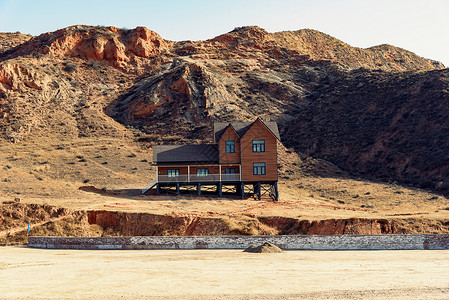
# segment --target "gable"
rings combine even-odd
[[[270,123],[274,123],[275,127],[271,124],[270,124],[272,129],[266,125],[268,124],[265,124],[269,122],[267,122],[262,121],[260,118],[257,118],[256,121],[253,122],[249,128],[241,138],[250,133],[252,133],[257,130],[262,130],[266,133],[274,137],[275,139],[280,140],[276,122],[270,122]],[[272,128],[273,130],[274,128],[276,133],[277,134],[273,133]]]
[[[226,128],[219,138],[220,139],[215,142],[218,143],[219,143],[224,135],[228,140],[231,136],[232,137],[236,139],[239,140],[240,138],[238,134],[234,128],[233,127],[231,123],[226,127]]]
[[[266,127],[264,123],[258,119],[257,119],[245,133],[243,137],[242,135],[242,141],[243,139],[247,140],[248,138],[252,139],[257,138],[264,139],[270,137],[270,136],[275,140],[277,139],[275,135],[272,133],[270,129]]]
[[[278,129],[277,123],[272,121],[268,121],[266,122],[259,118],[252,122],[214,122],[214,143],[217,143],[221,138],[229,125],[233,127],[239,137],[242,138],[255,122],[260,121],[270,132],[276,139],[280,140],[280,137]]]

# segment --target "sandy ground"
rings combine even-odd
[[[357,299],[361,298],[372,299],[449,299],[449,251],[289,251],[278,254],[261,254],[245,253],[240,250],[144,250],[118,251],[45,250],[22,247],[2,247],[0,251],[0,298],[88,298],[92,299],[145,298],[236,299],[295,299],[299,298],[316,299]]]

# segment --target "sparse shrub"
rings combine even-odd
[[[64,69],[67,72],[72,72],[77,71],[78,65],[74,63],[66,63]]]
[[[93,67],[92,68],[97,70],[101,68],[102,65],[101,62],[93,60],[89,60],[87,63],[89,67]]]

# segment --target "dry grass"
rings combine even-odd
[[[105,138],[101,139],[85,138],[59,141],[49,138],[32,140],[17,144],[0,144],[0,201],[7,202],[19,198],[21,203],[48,205],[65,208],[71,211],[106,210],[208,218],[219,218],[225,231],[235,234],[278,234],[275,228],[261,223],[257,218],[266,216],[310,220],[363,218],[368,219],[396,219],[400,231],[422,233],[446,232],[449,215],[449,202],[446,197],[425,190],[402,186],[392,183],[375,182],[352,178],[334,166],[322,161],[310,159],[301,159],[288,149],[280,148],[281,178],[279,183],[280,202],[266,200],[258,201],[253,198],[242,199],[238,197],[220,198],[216,196],[201,197],[191,196],[170,196],[140,195],[140,188],[153,178],[155,169],[151,166],[152,156],[151,150],[130,139]],[[111,228],[102,228],[98,226],[90,226],[76,216],[63,220],[51,220],[55,216],[44,210],[36,209],[34,215],[2,218],[2,229],[26,226],[28,221],[45,220],[49,221],[34,229],[33,234],[109,236],[120,234]],[[24,229],[7,241],[21,243],[26,241],[26,233]],[[80,190],[84,186],[95,186]]]

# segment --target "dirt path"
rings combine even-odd
[[[81,298],[96,299],[139,298],[226,299],[296,299],[300,298],[327,299],[355,299],[359,298],[380,299],[445,299],[449,298],[449,251],[292,251],[276,254],[253,254],[235,250],[164,250],[114,251],[46,250],[21,247],[0,247],[0,282],[9,284],[2,285],[2,298],[31,298],[36,297],[77,299]]]
[[[28,229],[28,225],[23,225],[25,226],[21,226],[6,230],[0,231],[0,238],[4,238],[5,237],[9,234],[9,235],[13,235],[18,233],[22,231],[26,231]],[[34,228],[35,227],[44,225],[51,222],[54,222],[62,220],[73,216],[69,215],[65,215],[65,216],[58,217],[49,219],[44,221],[35,223],[31,223],[30,228],[30,230]]]

